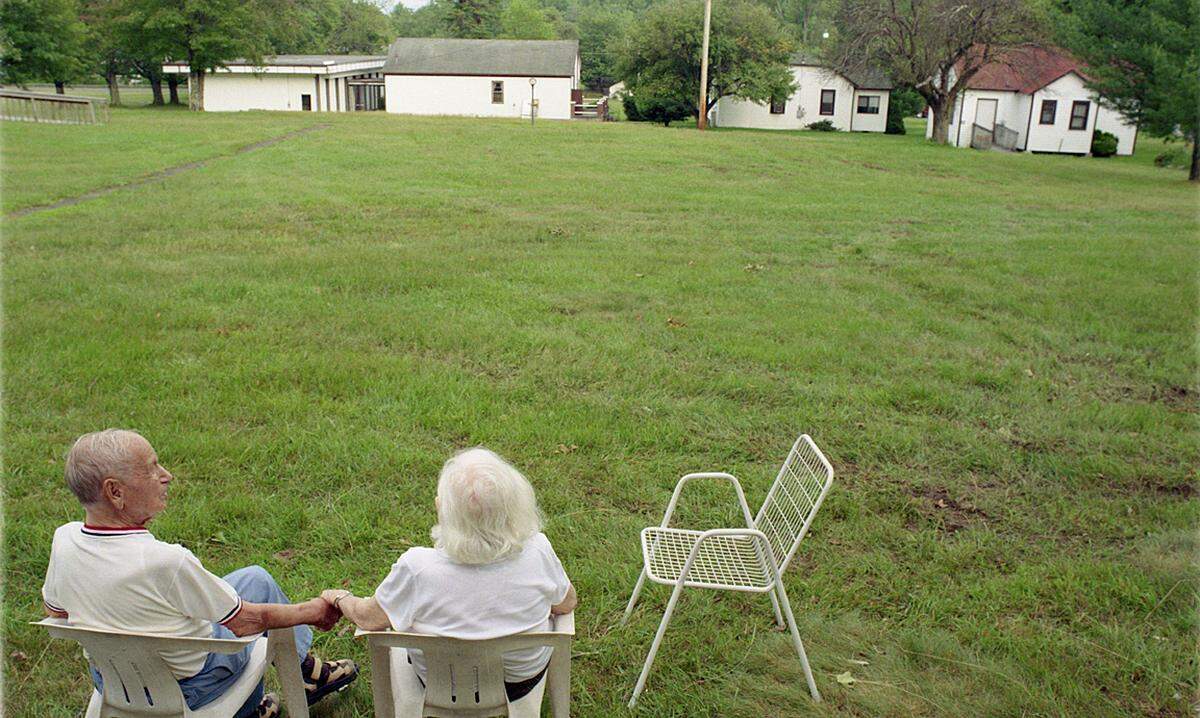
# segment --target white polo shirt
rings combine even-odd
[[[42,593],[46,607],[68,614],[72,624],[91,628],[159,634],[184,637],[212,638],[213,622],[226,623],[239,613],[243,603],[231,585],[204,569],[198,559],[186,548],[157,540],[143,528],[114,529],[85,526],[82,522],[71,522],[56,529]],[[207,652],[173,651],[160,654],[179,680],[199,673],[207,657]]]
[[[466,639],[488,639],[525,632],[549,629],[550,607],[564,601],[570,587],[570,582],[547,537],[540,532],[529,539],[518,555],[489,564],[471,565],[456,563],[439,549],[420,547],[410,548],[396,561],[389,574],[376,590],[375,597],[395,630]],[[516,682],[536,675],[548,664],[551,650],[548,646],[505,653],[504,660],[506,682]],[[425,664],[420,651],[410,650],[409,655],[419,675],[425,677]]]

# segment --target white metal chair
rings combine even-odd
[[[647,578],[658,584],[675,585],[628,706],[634,707],[643,689],[680,594],[685,587],[708,588],[769,594],[779,628],[788,627],[814,701],[821,701],[781,578],[832,485],[833,469],[824,455],[808,435],[801,435],[793,445],[756,517],[752,518],[741,485],[732,474],[716,472],[687,474],[677,482],[660,526],[645,528],[641,533],[644,566],[622,619],[623,625],[631,615]],[[693,479],[725,479],[732,484],[747,527],[698,531],[668,527],[684,486]]]
[[[266,637],[259,635],[233,639],[191,638],[90,629],[71,625],[66,619],[48,618],[33,624],[44,626],[51,637],[76,641],[85,649],[90,660],[103,678],[104,694],[94,690],[85,714],[86,718],[142,718],[148,716],[167,718],[229,718],[244,704],[262,678],[269,662],[276,666],[288,715],[294,718],[309,718],[293,630],[274,630]],[[199,651],[229,654],[241,651],[248,645],[253,645],[250,660],[242,676],[215,701],[193,712],[187,707],[177,681],[166,662],[160,657],[160,651]]]
[[[571,644],[575,631],[572,613],[553,617],[551,631],[531,632],[484,640],[466,640],[412,633],[387,631],[356,631],[356,636],[367,639],[372,665],[372,686],[376,718],[395,718],[399,707],[412,700],[412,696],[400,694],[425,691],[415,700],[423,715],[441,718],[482,718],[491,716],[534,717],[540,715],[541,691],[549,690],[553,718],[569,718]],[[554,649],[545,678],[540,687],[524,699],[509,706],[504,685],[503,652],[548,645]],[[427,671],[425,689],[420,687],[402,649],[416,649],[423,652]]]

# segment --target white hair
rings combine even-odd
[[[101,499],[102,483],[105,478],[125,478],[132,472],[133,447],[138,439],[146,440],[134,431],[118,429],[108,429],[82,435],[75,441],[66,458],[64,474],[67,485],[84,506],[93,505]]]
[[[449,459],[442,468],[438,484],[438,523],[431,532],[435,547],[444,551],[453,561],[464,564],[486,564],[520,553],[527,540],[542,529],[542,518],[532,486],[520,472],[495,453],[483,447],[474,447],[460,452]]]

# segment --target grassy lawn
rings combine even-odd
[[[204,167],[69,207],[7,219],[3,227],[6,708],[11,716],[74,716],[90,690],[78,650],[32,629],[53,528],[81,514],[62,482],[61,457],[75,435],[114,424],[143,430],[178,479],[155,534],[186,545],[219,574],[252,562],[268,567],[295,599],[338,585],[368,595],[406,547],[428,542],[437,469],[454,449],[481,442],[507,456],[533,480],[548,519],[546,530],[580,592],[572,706],[580,717],[621,716],[669,591],[651,586],[629,626],[616,626],[640,567],[637,531],[658,521],[677,476],[698,469],[733,471],[757,507],[796,433],[811,432],[836,467],[835,487],[785,579],[826,702],[809,703],[797,662],[762,596],[685,592],[638,712],[646,716],[1187,715],[1196,693],[1197,507],[1197,191],[1180,172],[1155,168],[1144,156],[1104,160],[975,152],[927,145],[917,136],[686,130],[625,123],[561,123],[255,113],[202,115],[118,109],[103,128],[4,124],[4,212],[139,178],[177,163],[213,157]],[[683,525],[731,524],[737,518],[724,487],[695,485],[682,510]],[[370,675],[317,716],[368,716]],[[347,629],[318,637],[319,653],[367,659]],[[329,126],[254,152],[232,154],[238,147],[320,121]]]

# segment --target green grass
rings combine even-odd
[[[4,211],[135,179],[181,161],[216,157],[200,170],[4,223],[5,659],[8,716],[74,716],[89,691],[79,651],[33,630],[52,529],[81,515],[61,480],[61,456],[76,434],[114,424],[143,430],[177,478],[169,510],[153,525],[160,539],[187,544],[215,572],[259,562],[297,599],[336,585],[369,594],[401,551],[428,540],[437,468],[454,449],[481,442],[506,455],[532,479],[549,520],[546,530],[580,592],[572,706],[580,716],[621,715],[669,592],[651,586],[629,627],[616,626],[639,569],[638,529],[658,521],[676,477],[690,470],[731,470],[757,506],[796,433],[811,432],[838,471],[833,490],[785,579],[826,703],[810,704],[786,635],[775,632],[766,598],[696,591],[685,594],[638,711],[647,716],[1187,715],[1196,691],[1196,445],[1197,187],[1139,157],[1102,160],[976,152],[927,145],[918,136],[696,131],[626,123],[526,123],[460,119],[117,110],[104,128],[4,124]],[[724,487],[698,485],[684,498],[683,524],[727,525],[737,518]],[[369,675],[321,716],[368,716]],[[330,126],[255,152],[231,155],[235,147],[318,121]],[[366,659],[362,646],[343,630],[317,639],[321,654]],[[845,687],[833,677],[848,670],[859,682]]]

